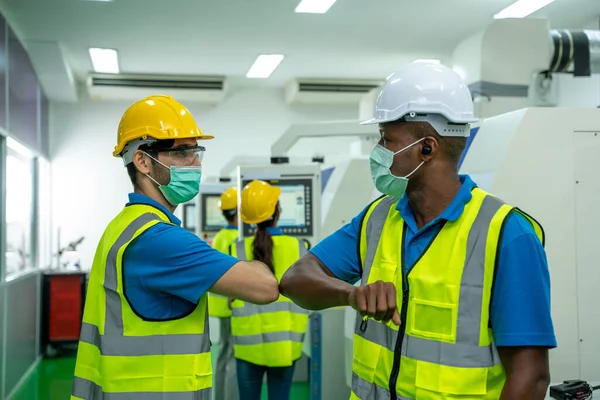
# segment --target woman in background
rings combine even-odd
[[[234,354],[237,361],[237,377],[240,400],[260,400],[263,378],[267,373],[268,400],[287,400],[290,396],[295,361],[301,357],[303,343],[308,321],[308,312],[291,302],[288,298],[281,296],[276,302],[262,307],[236,300],[231,300],[232,314],[231,324],[234,341]],[[242,191],[240,216],[246,224],[257,224],[254,236],[233,244],[231,248],[231,254],[241,260],[260,260],[268,266],[275,276],[279,280],[291,265],[307,252],[305,242],[290,236],[283,235],[277,224],[281,211],[279,204],[280,189],[265,182],[255,180],[246,185]]]

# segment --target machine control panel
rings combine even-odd
[[[280,187],[282,191],[279,199],[281,212],[277,226],[282,230],[283,234],[291,236],[308,237],[313,236],[314,224],[313,206],[312,202],[313,194],[313,190],[312,179],[295,178],[291,179],[264,179],[271,185]],[[245,237],[254,235],[256,228],[254,225],[243,224],[243,233]],[[242,180],[242,187],[249,183],[252,180]]]

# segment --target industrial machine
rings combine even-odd
[[[600,209],[596,206],[600,193],[600,180],[597,175],[600,170],[600,109],[527,108],[484,120],[462,164],[461,173],[468,173],[481,188],[498,196],[508,203],[525,210],[540,222],[546,233],[546,248],[552,284],[552,312],[558,347],[550,352],[550,372],[554,382],[576,379],[592,382],[600,380],[600,364],[597,359],[600,352],[600,338],[598,334],[600,317],[600,294],[598,290],[600,249],[597,238],[597,228],[600,223]]]
[[[347,223],[375,198],[379,196],[371,180],[369,164],[369,154],[379,139],[379,135],[376,129],[371,126],[360,126],[358,119],[348,121],[331,121],[293,124],[271,147],[271,163],[289,163],[288,151],[302,138],[345,137],[356,137],[347,152],[340,156],[325,156],[318,160],[325,167],[322,171],[322,239]]]
[[[203,182],[201,186],[201,194],[192,202],[183,205],[183,220],[185,228],[196,233],[201,238],[211,244],[216,233],[226,226],[227,222],[219,208],[220,195],[228,188],[236,184],[232,182],[221,182],[205,183]]]

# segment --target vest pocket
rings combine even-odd
[[[419,336],[429,339],[435,339],[447,342],[452,342],[455,338],[458,304],[451,304],[422,300],[414,297],[410,302],[412,310],[412,322],[409,328],[412,336]]]
[[[418,361],[416,363],[416,378],[415,385],[417,389],[416,394],[416,398],[431,399],[446,399],[442,394],[453,395],[462,395],[460,399],[484,399],[487,393],[487,378],[488,370],[485,368],[460,368],[447,366]]]

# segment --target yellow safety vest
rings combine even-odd
[[[235,358],[258,365],[270,367],[280,367],[291,366],[293,362],[301,357],[303,344],[308,322],[308,312],[295,304],[281,294],[276,302],[266,305],[255,305],[237,300],[232,303],[232,313],[231,326],[234,339],[234,352]],[[273,236],[273,255],[275,274],[278,281],[291,266],[295,262],[307,252],[305,243],[293,237],[283,236]],[[231,246],[232,254],[242,260],[252,260],[254,238],[248,238]]]
[[[209,293],[209,304],[208,302],[209,315],[213,317],[223,318],[227,318],[231,317],[231,311],[229,308],[227,301],[227,297],[213,293]],[[229,254],[229,249],[232,243],[234,243],[238,237],[238,229],[223,229],[215,235],[213,243],[213,248],[225,254]]]
[[[476,187],[472,192],[472,198],[457,221],[447,221],[424,253],[407,275],[403,263],[404,222],[396,208],[398,198],[384,197],[374,202],[365,215],[360,234],[360,252],[363,269],[361,284],[366,285],[380,280],[395,283],[397,290],[397,304],[401,314],[401,326],[397,327],[391,321],[387,324],[357,317],[354,340],[353,378],[351,399],[372,400],[407,399],[434,400],[455,398],[484,399],[499,399],[506,379],[494,340],[489,318],[491,295],[502,230],[507,217],[513,210],[522,214],[531,222],[541,242],[544,243],[544,234],[541,226],[529,216]]]
[[[71,399],[98,400],[122,399],[135,400],[146,400],[150,398],[177,400],[211,400],[212,373],[206,295],[202,296],[194,311],[178,319],[161,321],[147,321],[137,315],[126,298],[123,277],[123,254],[130,243],[149,228],[161,222],[170,223],[168,217],[159,210],[150,206],[137,204],[128,206],[109,224],[101,239],[95,255],[88,286]]]

